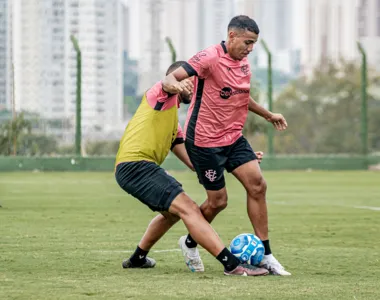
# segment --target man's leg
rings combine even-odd
[[[207,200],[199,207],[205,219],[210,223],[212,222],[216,215],[226,208],[227,204],[227,192],[225,187],[224,172],[224,165],[227,160],[225,155],[225,151],[223,147],[211,148],[204,148],[196,146],[190,142],[186,142],[186,149],[197,174],[199,180],[206,190],[207,196]],[[179,245],[182,251],[186,264],[191,271],[203,271],[204,267],[197,248],[197,243],[190,233],[186,236],[182,236],[179,241]]]
[[[161,212],[161,214],[157,215],[150,223],[139,244],[139,247],[147,251],[149,251],[153,246],[173,225],[177,223],[180,219],[179,217],[169,213],[165,212]]]
[[[208,196],[206,200],[200,207],[201,212],[205,219],[206,219],[210,224],[217,214],[227,207],[227,192],[225,187],[220,190],[216,191],[208,190],[206,191]],[[193,272],[204,272],[204,266],[197,247],[197,243],[190,233],[186,236],[182,236],[179,240],[179,245],[182,251],[184,258],[185,262],[189,269]]]
[[[218,214],[227,207],[227,202],[228,198],[226,189],[225,187],[217,191],[210,190],[206,190],[207,195],[207,199],[201,204],[200,209],[205,219],[210,223],[213,221],[217,214]],[[186,239],[186,246],[189,248],[193,248],[197,246],[197,244],[189,233]]]
[[[148,226],[134,253],[133,253],[131,257],[123,262],[123,268],[134,267],[143,267],[145,264],[145,267],[154,267],[155,263],[152,259],[147,259],[147,255],[153,246],[173,225],[177,223],[180,219],[179,217],[174,215],[167,212],[162,212],[154,218],[152,220]]]
[[[221,262],[224,266],[225,271],[223,272],[227,275],[255,276],[268,274],[267,270],[260,268],[256,268],[252,266],[240,264],[239,260],[226,248],[215,231],[213,229],[209,223],[205,220],[197,204],[188,197],[185,193],[180,193],[173,201],[169,209],[170,213],[177,215],[181,218],[190,233],[198,243]]]
[[[235,169],[232,173],[243,185],[246,190],[247,194],[247,210],[249,218],[254,228],[256,235],[263,241],[268,241],[268,217],[266,199],[266,192],[267,186],[265,181],[263,177],[257,160],[252,161],[248,162]],[[270,254],[270,248],[266,248],[266,254]]]
[[[262,174],[257,160],[252,160],[238,167],[231,172],[243,185],[247,192],[247,207],[248,215],[253,226],[255,233],[263,242],[265,249],[265,254],[262,265],[274,274],[279,275],[290,275],[274,257],[271,253],[268,236],[268,217],[266,199],[266,194],[267,186]]]
[[[181,184],[155,163],[143,161],[137,161],[135,162],[127,162],[119,164],[116,169],[115,176],[118,183],[123,190],[132,195],[146,205],[152,210],[161,212],[161,214],[155,217],[151,222],[132,256],[126,260],[122,264],[124,268],[151,268],[155,266],[155,261],[146,256],[151,248],[180,218],[167,212],[172,201],[179,193],[183,192]]]

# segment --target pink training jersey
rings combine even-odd
[[[166,92],[162,89],[162,81],[158,82],[149,89],[146,93],[146,98],[148,103],[153,109],[163,111],[171,108],[175,105],[179,106],[178,95],[171,95]],[[177,133],[176,139],[184,139],[184,135],[179,122],[178,124]]]
[[[192,142],[197,146],[202,147],[218,147],[232,145],[242,134],[242,130],[247,117],[249,100],[251,72],[249,63],[247,57],[240,61],[232,59],[227,52],[224,42],[210,47],[198,53],[190,59],[184,67],[189,76],[197,76],[195,83],[194,95],[188,111],[185,127],[186,139]]]

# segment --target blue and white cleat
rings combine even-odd
[[[284,269],[284,268],[272,254],[268,255],[264,255],[264,257],[259,266],[266,269],[273,275],[288,276],[292,274]]]
[[[204,266],[202,261],[198,250],[197,247],[193,248],[188,248],[186,244],[186,240],[187,236],[182,236],[179,240],[179,245],[181,250],[184,257],[185,262],[190,271],[195,272],[204,272]]]

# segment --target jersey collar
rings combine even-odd
[[[223,41],[219,44],[221,45],[223,49],[225,54],[229,53],[228,52],[225,44],[225,41]]]

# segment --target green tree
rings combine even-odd
[[[247,138],[251,138],[258,133],[262,133],[265,132],[267,122],[260,117],[255,114],[248,112],[247,118],[243,129],[243,133]],[[254,80],[251,84],[250,93],[251,97],[257,102],[260,103],[260,86],[258,82]]]
[[[58,145],[57,141],[54,137],[43,135],[30,134],[23,137],[19,142],[18,150],[16,155],[31,156],[36,156],[49,155],[55,153],[57,153],[58,149]]]
[[[127,112],[131,115],[135,114],[135,113],[141,102],[141,100],[143,96],[142,95],[140,96],[125,96],[124,99],[124,104],[127,109]]]
[[[38,135],[32,133],[33,128],[38,125],[38,116],[22,112],[16,116],[16,118],[4,121],[0,126],[0,155],[13,155],[11,154],[30,156],[51,154],[57,152],[57,140],[53,137],[37,134]]]
[[[91,142],[86,145],[86,151],[88,155],[110,155],[114,156],[117,153],[120,141],[98,141],[96,142]]]
[[[12,153],[17,154],[17,147],[20,143],[24,136],[31,134],[32,124],[29,120],[25,119],[24,113],[21,113],[11,120],[4,122],[0,127],[0,155],[11,155]]]
[[[348,153],[355,154],[360,153],[361,146],[360,135],[360,116],[361,104],[360,89],[361,83],[360,66],[352,62],[341,61],[339,65],[330,64],[322,68],[315,69],[311,77],[307,78],[303,77],[296,80],[286,87],[278,97],[275,103],[276,111],[280,112],[286,117],[289,126],[287,131],[276,135],[275,143],[276,153]],[[379,118],[380,108],[380,100],[379,93],[372,92],[380,82],[378,74],[371,70],[369,74],[369,93],[368,97],[370,146],[374,151],[380,144]]]

